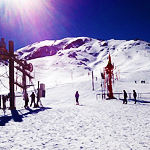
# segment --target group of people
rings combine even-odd
[[[35,99],[35,95],[33,91],[31,95],[30,94],[31,100],[30,108],[32,105],[33,103],[35,108],[36,106]],[[27,108],[28,107],[29,97],[28,99],[28,95],[27,93],[25,100],[25,106],[23,107]]]
[[[6,102],[9,99],[9,95],[3,95],[2,96],[0,95],[0,110],[2,108],[4,110],[6,109]],[[32,94],[30,96],[31,97],[31,104],[30,104],[30,108],[34,104],[34,107],[37,107],[38,106],[38,104],[36,104],[35,99],[36,96],[35,96],[34,92],[32,92]],[[25,106],[23,107],[28,108],[29,107],[28,104],[29,102],[28,94],[26,95],[26,97],[25,97]],[[1,100],[2,100],[2,104],[1,104]],[[37,103],[38,103],[38,102]]]
[[[123,90],[124,94],[123,104],[127,104],[127,94],[125,90]],[[79,105],[79,100],[78,102],[79,96],[79,94],[77,90],[75,94],[76,101],[76,105]],[[133,104],[136,104],[136,100],[137,94],[135,90],[133,90],[133,95],[135,103]]]
[[[127,104],[127,94],[125,90],[123,90],[124,94],[123,104]],[[133,104],[136,104],[136,100],[137,94],[134,89],[133,91],[133,95],[135,103]]]
[[[35,95],[33,91],[31,95],[30,94],[31,100],[30,108],[32,105],[33,103],[35,108],[37,106],[35,102]],[[125,90],[123,90],[124,94],[123,104],[127,104],[127,94]],[[76,105],[79,105],[79,94],[77,90],[75,94],[76,101]],[[28,107],[29,97],[28,99],[28,95],[27,93],[25,100],[25,106],[23,107],[27,108]],[[133,91],[133,95],[135,103],[136,105],[136,100],[137,94],[134,89]],[[4,96],[2,96],[3,102],[4,100],[3,108],[6,109],[5,107],[7,106],[5,104],[6,100]],[[1,103],[0,106],[1,108]],[[0,98],[1,100],[1,96]]]

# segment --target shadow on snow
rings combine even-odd
[[[0,117],[0,126],[5,126],[6,122],[7,123],[12,119],[16,122],[21,122],[24,120],[22,119],[25,115],[26,116],[30,114],[35,114],[41,111],[43,111],[47,109],[51,109],[53,108],[45,107],[42,107],[38,108],[34,110],[33,110],[29,108],[25,109],[29,111],[28,112],[23,114],[21,113],[21,115],[17,112],[22,112],[19,110],[11,110],[11,112],[12,116],[7,116],[7,115]]]
[[[139,103],[150,103],[150,101],[144,100],[138,100],[137,98],[136,102]],[[127,99],[127,101],[136,101],[133,99]],[[121,100],[123,101],[123,99],[118,99]]]

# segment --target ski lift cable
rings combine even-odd
[[[5,73],[0,75],[0,77],[9,78],[7,75],[7,77],[3,75],[7,74],[6,73],[5,71]]]
[[[5,67],[7,77],[9,77],[8,72],[7,74],[8,71],[6,67],[6,64]]]
[[[2,62],[5,66],[5,71],[7,71],[3,74],[0,75],[0,77],[2,77],[9,78],[8,74],[6,73],[8,72],[6,67],[7,67],[5,63],[3,62]],[[7,77],[4,76],[5,73],[7,75]]]
[[[5,77],[4,76],[5,73],[7,75],[6,79],[8,77],[9,78],[8,74],[6,73],[9,71],[6,71],[6,72],[0,75],[1,76]]]
[[[7,89],[10,89],[6,87],[0,79],[1,84]]]
[[[0,77],[5,77],[4,74],[6,73],[2,74],[1,73]]]

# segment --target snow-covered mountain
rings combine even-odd
[[[126,41],[127,40],[115,40],[113,39],[106,41],[84,37],[79,37],[77,38],[65,38],[61,40],[48,40],[37,43],[32,44],[18,50],[17,51],[20,59],[25,59],[34,61],[35,58],[40,58],[39,60],[42,65],[42,67],[49,66],[50,70],[52,68],[67,69],[71,71],[78,69],[86,70],[89,71],[99,69],[103,72],[103,67],[106,66],[108,59],[108,54],[111,53],[112,61],[118,70],[122,73],[122,77],[130,80],[131,77],[137,80],[150,80],[148,75],[150,70],[147,68],[150,68],[150,43],[138,39]],[[137,71],[140,74],[137,77]]]
[[[34,78],[34,83],[37,83],[37,81],[44,82],[51,86],[57,84],[66,82],[70,82],[77,77],[83,76],[86,74],[91,74],[91,71],[94,71],[94,76],[99,78],[101,80],[100,72],[103,72],[103,68],[107,65],[108,61],[108,56],[110,52],[112,63],[114,63],[115,69],[114,71],[115,77],[119,75],[120,81],[127,82],[138,82],[145,81],[146,83],[150,83],[150,43],[138,39],[132,40],[126,41],[128,40],[115,40],[113,39],[105,41],[86,37],[79,37],[77,38],[65,38],[61,40],[49,40],[43,41],[29,45],[18,50],[16,52],[18,55],[19,59],[26,59],[28,63],[32,63],[34,70],[31,74]],[[8,73],[9,71],[7,66],[2,66],[1,64],[1,73],[2,75],[0,81],[4,81],[0,85],[1,93],[3,93],[3,89],[7,94],[9,92],[9,88]],[[23,79],[16,77],[14,77],[20,81]],[[19,73],[16,69],[15,74]],[[6,87],[8,88],[4,88],[4,84]]]

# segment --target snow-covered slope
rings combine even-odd
[[[47,84],[52,85],[59,83],[65,82],[69,82],[76,77],[82,76],[86,74],[91,74],[91,71],[94,71],[94,75],[100,78],[100,72],[103,72],[103,68],[107,65],[109,52],[115,67],[114,74],[120,76],[120,81],[131,82],[139,82],[144,81],[149,84],[150,78],[149,76],[150,72],[150,43],[140,40],[132,40],[128,41],[124,40],[115,40],[113,39],[106,41],[99,40],[86,37],[79,37],[77,38],[65,38],[61,40],[48,40],[37,43],[32,44],[20,49],[16,51],[20,59],[27,59],[29,63],[33,64],[34,71],[31,73],[35,77],[33,82],[37,83],[37,81],[45,82],[46,79]],[[2,76],[1,80],[3,84],[0,85],[1,93],[8,93],[9,88],[3,88],[4,86],[8,87],[8,66],[1,66],[1,72]]]
[[[150,79],[149,75],[150,67],[150,44],[144,41],[138,40],[125,41],[125,40],[113,40],[104,41],[83,37],[77,38],[67,38],[55,41],[44,41],[27,46],[17,51],[19,55],[20,59],[28,59],[27,63],[33,63],[34,71],[30,74],[34,76],[33,84],[34,83],[37,89],[37,81],[45,84],[46,92],[46,97],[41,99],[44,108],[35,108],[25,109],[23,97],[14,97],[17,110],[12,112],[6,108],[5,115],[2,109],[0,111],[0,128],[1,132],[0,137],[0,149],[8,149],[16,150],[25,149],[29,150],[33,149],[54,150],[87,150],[91,149],[106,150],[146,150],[150,149],[150,113],[149,109],[150,105],[150,95],[149,91],[150,87]],[[100,74],[108,62],[108,58],[109,52],[115,67],[114,73],[118,75],[119,81],[115,80],[113,87],[113,93],[117,92],[122,93],[122,90],[126,90],[128,94],[128,105],[123,105],[122,102],[123,94],[118,98],[118,94],[114,96],[118,99],[109,100],[102,100],[101,95],[97,101],[96,94],[101,93],[101,87],[100,85],[102,82]],[[0,94],[9,94],[8,66],[2,64],[0,66],[1,71],[0,74]],[[137,104],[134,104],[133,96],[129,94],[133,92],[133,88],[138,93]],[[74,94],[78,90],[80,95],[79,100],[80,105],[75,105],[75,99]],[[22,78],[21,73],[15,69],[15,79],[19,82]],[[15,92],[16,96],[22,96],[19,92],[23,92],[19,87],[15,88]],[[91,71],[94,70],[94,90],[92,90],[92,82]],[[33,90],[33,87],[27,89],[29,96]],[[5,103],[9,108],[9,100]],[[147,83],[141,84],[142,79]]]

